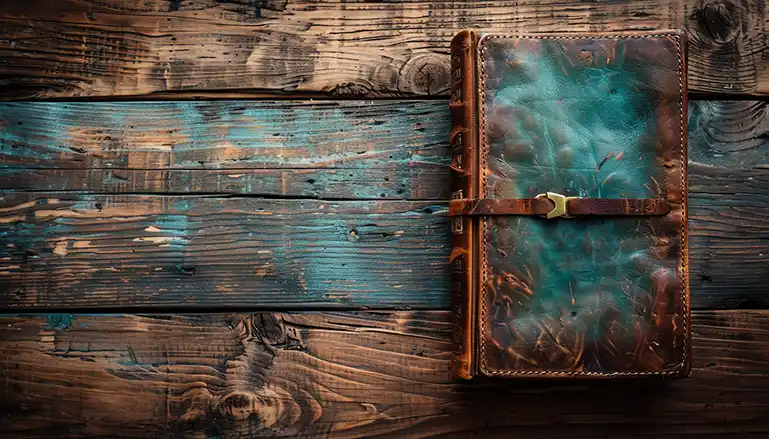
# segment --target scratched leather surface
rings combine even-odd
[[[670,36],[661,38],[615,39],[565,39],[487,38],[482,43],[485,87],[482,91],[487,147],[486,198],[532,197],[549,190],[570,196],[606,198],[665,198],[674,203],[673,211],[662,217],[611,217],[548,220],[529,216],[499,216],[486,219],[486,273],[482,303],[481,368],[485,374],[548,371],[574,371],[598,373],[669,371],[684,365],[686,308],[682,296],[682,210],[681,99],[676,38]]]

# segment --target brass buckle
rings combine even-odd
[[[558,218],[556,217],[567,218],[572,218],[572,216],[568,215],[568,201],[577,197],[568,197],[557,193],[551,192],[546,193],[537,195],[535,198],[540,199],[544,198],[548,199],[554,203],[553,209],[545,215],[547,219]]]

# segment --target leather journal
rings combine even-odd
[[[452,239],[451,264],[455,321],[453,370],[457,377],[574,377],[687,376],[690,368],[690,322],[687,257],[686,107],[685,34],[675,31],[611,35],[577,35],[547,36],[488,34],[462,30],[451,42],[452,191],[449,205]]]

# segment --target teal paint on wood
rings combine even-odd
[[[60,103],[0,103],[0,178],[0,189],[160,193],[231,193],[249,195],[278,195],[341,199],[445,199],[447,195],[448,154],[447,133],[449,125],[448,108],[441,102],[317,102],[266,102],[218,101],[214,102]]]
[[[45,328],[49,329],[60,330],[65,330],[69,328],[73,321],[75,317],[73,314],[48,314],[47,317],[47,322]]]
[[[437,223],[425,230],[425,220],[441,214],[448,187],[446,130],[448,125],[446,102],[260,102],[226,101],[194,103],[164,102],[112,103],[0,103],[0,190],[4,209],[36,198],[35,207],[3,212],[0,235],[3,256],[13,260],[0,262],[0,286],[13,277],[14,289],[6,287],[4,300],[28,307],[39,297],[51,303],[87,307],[92,301],[102,306],[182,304],[237,305],[252,303],[300,306],[299,286],[286,287],[284,295],[269,274],[258,285],[226,281],[231,276],[247,278],[239,257],[248,263],[260,260],[254,242],[246,241],[246,257],[239,253],[239,236],[220,228],[222,218],[267,225],[249,215],[221,213],[211,200],[209,211],[194,211],[200,206],[186,197],[124,197],[120,193],[211,193],[361,200],[376,210],[380,199],[396,226],[367,221],[368,212],[355,211],[323,232],[346,245],[378,239],[380,246],[368,253],[347,249],[341,264],[361,264],[380,272],[351,277],[359,289],[327,299],[321,294],[311,296],[312,306],[342,306],[348,295],[358,306],[437,306],[448,302],[448,290],[436,284],[427,289],[424,276],[443,276],[435,267],[449,250],[437,244],[443,233]],[[768,156],[766,103],[744,101],[694,102],[690,109],[690,184],[692,302],[695,307],[739,306],[743,303],[766,304],[764,256],[769,250],[762,237],[769,208],[766,204]],[[226,139],[230,124],[258,124],[242,116],[244,106],[253,112],[265,107],[286,117],[259,124],[285,130],[255,137],[277,142],[287,156],[308,157],[315,168],[279,168],[282,162],[271,154],[281,149],[257,146],[240,150],[252,153],[244,168],[231,168],[223,156],[210,156],[220,139]],[[312,151],[289,136],[291,129],[323,130],[294,122],[302,111],[317,115],[316,125],[322,125],[330,115],[346,117],[359,141],[345,143],[315,135]],[[200,122],[218,127],[222,135],[206,134],[186,146],[206,161],[192,169],[171,168],[174,155],[163,149],[186,140],[174,133],[191,133]],[[127,213],[117,208],[87,226],[88,216],[36,217],[33,211],[45,210],[47,198],[70,200],[74,209],[85,212],[116,205],[137,208],[128,220],[109,219]],[[317,280],[331,265],[327,256],[309,260],[324,249],[315,247],[301,256],[284,250],[285,266],[300,265]],[[153,235],[143,230],[159,221],[172,221],[186,211],[188,237],[182,236],[183,226],[168,227],[160,237],[168,242],[131,241]],[[398,256],[385,246],[389,239],[406,245],[405,237],[413,237],[411,245],[426,245],[423,252]],[[215,117],[196,116],[199,122],[187,123],[179,116],[185,104],[201,113],[220,107]],[[310,218],[305,213],[283,216],[283,226],[295,231]],[[134,266],[111,272],[110,263],[128,254]],[[78,236],[67,243],[67,256],[55,255],[56,243],[75,232]],[[390,199],[437,200],[417,203],[417,210],[391,203]],[[124,156],[133,169],[110,169],[103,165]],[[275,247],[280,237],[252,226],[250,237],[267,235]],[[171,292],[162,289],[159,279],[174,273]],[[283,205],[299,209],[306,200],[285,200]],[[152,209],[141,211],[138,199],[151,200]],[[73,243],[86,241],[99,249],[75,248]],[[377,129],[385,119],[392,120],[389,132]],[[353,157],[346,161],[332,160],[339,151]],[[145,267],[154,265],[165,269],[159,277]],[[28,274],[17,261],[36,267],[36,273]],[[361,276],[379,276],[380,283],[363,282]],[[386,276],[403,286],[401,290],[389,288]],[[23,190],[56,191],[34,195],[18,193]],[[384,261],[397,261],[386,274]],[[212,268],[200,269],[200,263],[216,262]],[[331,283],[342,284],[341,275],[334,274]],[[253,271],[260,280],[267,266]],[[362,233],[356,237],[349,234],[352,226]],[[216,291],[237,290],[231,297]],[[416,267],[407,275],[403,267]],[[88,265],[96,261],[98,272]],[[157,208],[165,203],[170,211]]]
[[[323,101],[308,103],[304,101],[264,102],[223,101],[205,102],[182,102],[163,102],[1,103],[0,110],[2,157],[5,167],[58,168],[64,162],[68,168],[154,169],[287,168],[336,168],[340,169],[386,167],[394,162],[446,165],[447,140],[445,134],[450,122],[446,103],[433,101],[395,102],[353,102]]]
[[[0,205],[0,288],[0,306],[16,308],[34,306],[44,307],[227,306],[438,308],[448,307],[446,261],[449,249],[444,206],[433,202],[276,200],[245,198],[116,195],[112,196],[57,193],[47,194],[4,193]]]

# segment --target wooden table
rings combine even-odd
[[[759,0],[509,1],[113,0],[0,0],[0,213],[0,384],[0,437],[243,438],[247,437],[376,438],[470,437],[581,438],[769,437],[769,311],[769,178],[769,64],[767,3]],[[449,39],[461,27],[532,32],[638,30],[685,27],[689,33],[691,263],[695,363],[692,378],[667,382],[461,384],[449,380],[448,243],[447,222]]]

